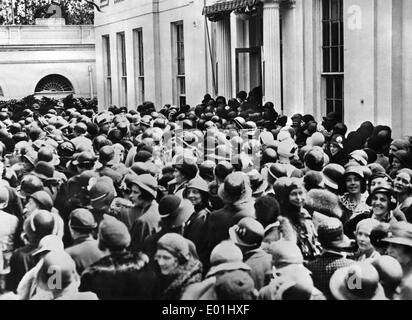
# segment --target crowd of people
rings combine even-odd
[[[196,107],[166,105],[157,109],[152,102],[145,102],[135,110],[113,106],[103,111],[66,108],[61,103],[42,113],[37,104],[23,111],[22,119],[6,108],[0,109],[0,299],[31,300],[89,300],[104,299],[178,300],[412,300],[412,136],[393,140],[391,127],[364,122],[356,131],[349,132],[337,113],[332,112],[317,120],[311,114],[280,115],[270,101],[261,106],[253,90],[249,95],[240,91],[234,99],[206,96]]]

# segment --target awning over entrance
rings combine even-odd
[[[248,7],[252,7],[262,2],[259,0],[232,0],[230,1],[219,2],[209,6],[205,6],[203,9],[202,14],[207,16],[211,20],[218,20],[218,17],[226,15],[235,10],[243,9]]]

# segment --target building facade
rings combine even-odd
[[[205,29],[205,18],[201,15],[204,1],[182,0],[125,0],[121,1],[111,0],[105,0],[100,2],[101,12],[95,12],[96,60],[98,98],[100,108],[106,108],[111,105],[124,106],[135,108],[145,101],[152,101],[159,107],[165,104],[197,104],[199,100],[208,90],[207,80],[208,76]]]
[[[408,32],[412,19],[412,3],[407,0],[139,0],[101,0],[102,13],[96,12],[95,20],[97,87],[100,108],[106,108],[111,104],[135,107],[146,100],[151,100],[159,107],[167,103],[196,105],[206,93],[233,97],[241,90],[248,92],[255,88],[261,88],[264,102],[273,101],[277,110],[287,115],[298,113],[311,113],[318,119],[329,112],[336,111],[352,131],[365,121],[392,126],[395,138],[412,132],[412,113],[408,111],[412,100],[411,80],[412,76],[412,38]]]
[[[9,25],[0,27],[0,99],[6,100],[13,99],[20,99],[28,95],[45,96],[59,98],[72,94],[77,97],[95,97],[96,89],[94,38],[94,30],[93,25],[66,25],[59,19],[39,19],[38,25]]]

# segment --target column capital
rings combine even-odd
[[[295,8],[296,6],[296,0],[261,0],[264,4],[270,6],[270,5],[277,6],[284,5],[290,8]]]

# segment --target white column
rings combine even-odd
[[[231,66],[231,46],[230,23],[230,19],[229,18],[218,21],[217,24],[216,36],[217,38],[217,60],[216,58],[217,66],[218,92],[218,94],[223,96],[227,98],[227,99],[232,98],[232,89]]]
[[[270,101],[274,103],[276,110],[280,110],[281,102],[281,70],[280,47],[280,28],[279,5],[280,0],[266,0],[263,9],[263,52],[265,69],[264,74],[265,83],[264,84],[264,102]]]

